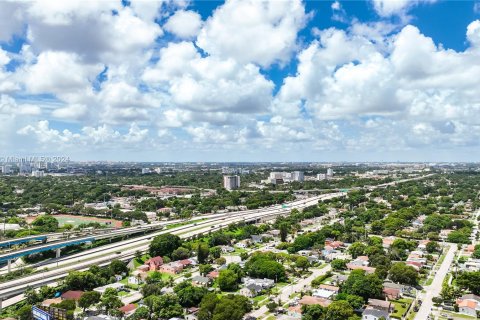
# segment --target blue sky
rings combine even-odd
[[[277,0],[267,1],[242,0],[220,1],[64,1],[27,1],[0,1],[0,156],[45,155],[65,155],[80,160],[202,161],[476,161],[479,154],[480,123],[477,119],[480,105],[480,1],[404,0],[326,1]]]

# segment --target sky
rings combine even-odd
[[[67,156],[75,160],[164,161],[478,161],[480,151],[480,1],[405,0],[311,1],[292,0],[162,1],[131,0],[115,1],[59,1],[55,0],[23,1],[2,0],[0,4],[0,156]]]

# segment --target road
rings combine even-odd
[[[280,293],[277,297],[276,301],[280,300],[283,304],[287,303],[291,301],[290,296],[291,294],[302,291],[307,286],[316,278],[327,273],[327,272],[332,270],[330,264],[320,269],[312,269],[313,271],[309,277],[300,279],[298,282],[289,285],[283,288]],[[260,319],[269,309],[264,305],[258,309],[251,312],[250,315]]]
[[[77,270],[86,270],[92,265],[107,265],[114,259],[128,260],[133,258],[136,251],[141,251],[145,252],[148,248],[152,238],[159,234],[170,233],[175,234],[184,239],[221,229],[232,223],[248,221],[258,221],[262,219],[269,219],[274,218],[280,215],[288,215],[291,209],[301,209],[315,204],[319,201],[345,196],[345,192],[334,192],[336,193],[327,194],[311,197],[307,199],[290,202],[286,209],[281,205],[255,210],[250,210],[230,213],[222,215],[220,214],[206,221],[201,222],[167,230],[158,231],[145,236],[120,241],[113,244],[92,249],[60,259],[50,264],[45,265],[36,270],[43,271],[20,278],[0,283],[0,299],[8,298],[23,293],[26,287],[38,287],[56,282],[65,277],[70,271]],[[417,177],[393,182],[386,185],[394,185],[403,182],[421,179]],[[4,303],[4,307],[8,306]]]
[[[449,248],[444,260],[442,264],[437,272],[431,285],[425,287],[426,293],[423,297],[423,301],[421,306],[414,319],[417,320],[427,320],[430,313],[433,305],[432,298],[438,296],[441,291],[443,282],[449,270],[455,256],[458,247],[454,244],[449,244]]]
[[[42,272],[6,282],[0,284],[0,298],[6,298],[23,292],[27,286],[32,287],[37,287],[54,282],[65,277],[69,271],[76,270],[85,270],[92,265],[105,265],[114,259],[122,259],[127,260],[133,258],[136,251],[146,251],[152,238],[157,235],[167,233],[177,234],[181,238],[189,238],[195,235],[207,233],[211,231],[218,230],[232,223],[249,220],[255,221],[267,217],[274,217],[283,214],[288,214],[291,209],[296,208],[302,209],[302,208],[313,205],[322,199],[328,199],[344,195],[339,193],[314,197],[304,200],[291,202],[288,210],[279,206],[245,212],[239,212],[233,213],[228,217],[213,218],[207,221],[171,229],[159,231],[155,233],[140,237],[122,241],[109,245],[100,247],[67,257],[60,261],[55,262],[49,265],[42,266]],[[8,306],[4,302],[3,307]]]

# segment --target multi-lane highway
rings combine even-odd
[[[26,287],[39,287],[43,285],[54,283],[63,278],[71,271],[88,269],[92,265],[106,265],[113,259],[122,259],[127,260],[133,258],[136,251],[146,251],[152,238],[160,234],[169,233],[175,234],[182,238],[186,239],[212,231],[221,229],[232,223],[244,221],[259,221],[274,218],[280,215],[288,215],[291,209],[301,209],[315,204],[321,201],[347,195],[343,191],[311,197],[307,199],[290,202],[287,206],[281,205],[255,210],[249,210],[224,214],[210,215],[208,220],[190,224],[167,230],[162,230],[146,235],[117,242],[113,244],[100,247],[62,258],[38,268],[36,273],[17,279],[2,283],[0,283],[0,299],[4,299],[24,292]],[[374,187],[364,187],[369,189],[383,187],[407,181],[420,179],[428,176],[397,181]],[[208,216],[199,216],[205,218]]]
[[[204,221],[166,230],[159,231],[148,235],[122,241],[112,244],[85,251],[81,253],[65,257],[51,264],[42,266],[41,269],[46,271],[36,273],[22,278],[6,282],[0,284],[0,298],[7,298],[20,293],[24,292],[26,287],[37,287],[58,281],[66,276],[70,270],[84,270],[88,268],[92,265],[106,265],[113,259],[123,259],[127,260],[133,258],[136,251],[146,251],[152,238],[157,235],[165,233],[170,233],[175,234],[184,239],[197,235],[220,229],[232,223],[244,221],[256,221],[271,218],[283,214],[288,214],[292,208],[302,209],[315,204],[320,200],[329,199],[340,196],[345,195],[345,193],[334,193],[313,197],[305,200],[295,201],[288,204],[288,208],[285,208],[280,205],[263,209],[238,212],[227,214],[216,215],[217,217]]]

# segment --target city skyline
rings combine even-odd
[[[352,1],[162,1],[132,1],[37,1],[25,2],[5,1],[0,3],[0,148],[0,156],[46,155],[67,156],[74,160],[159,161],[175,162],[286,161],[324,162],[400,161],[451,162],[476,161],[479,156],[480,127],[475,119],[480,107],[480,1],[390,1],[386,0]]]

